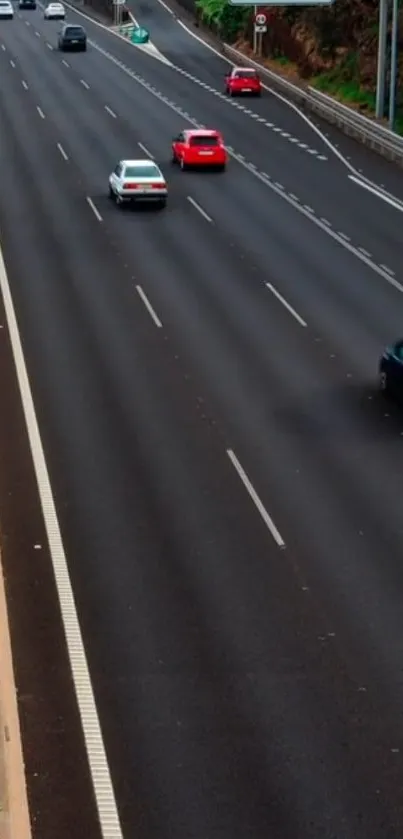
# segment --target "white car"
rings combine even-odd
[[[66,14],[64,6],[60,3],[49,3],[46,7],[44,11],[44,18],[47,20],[53,19],[54,20],[58,20],[65,19]]]
[[[12,4],[7,0],[0,0],[0,19],[14,19],[14,10]]]
[[[143,159],[121,160],[109,177],[109,196],[120,205],[126,202],[148,201],[156,203],[160,207],[166,206],[168,191],[166,181],[160,169],[153,160]]]

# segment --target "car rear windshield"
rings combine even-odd
[[[70,26],[65,29],[65,34],[72,37],[81,36],[85,33],[84,32],[82,28],[78,26],[77,27],[71,26]]]
[[[213,135],[201,135],[195,136],[190,138],[189,143],[190,146],[215,146],[219,144],[218,137]]]
[[[158,177],[160,174],[158,168],[151,164],[149,165],[129,166],[125,168],[124,177],[127,178],[133,178],[138,177],[151,178]]]
[[[257,72],[254,70],[243,70],[241,71],[237,71],[235,75],[236,78],[257,78]]]

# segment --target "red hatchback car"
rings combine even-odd
[[[178,136],[174,138],[172,145],[172,163],[179,163],[182,170],[191,167],[210,166],[224,170],[228,160],[228,156],[224,144],[222,136],[219,131],[211,130],[199,129],[197,130],[184,130]]]
[[[256,70],[252,68],[234,67],[231,72],[225,78],[225,92],[231,96],[243,94],[247,94],[256,96],[260,96],[262,91],[262,84],[259,76]]]

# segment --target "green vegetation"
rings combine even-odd
[[[244,31],[251,14],[251,7],[236,7],[232,6],[225,0],[196,0],[196,6],[200,13],[202,19],[208,26],[219,34],[223,38],[230,41],[234,41],[238,35]]]

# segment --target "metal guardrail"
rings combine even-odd
[[[381,155],[403,167],[403,138],[373,120],[360,114],[316,89],[306,85],[295,85],[237,50],[224,42],[224,54],[228,54],[228,58],[234,59],[242,65],[255,66],[270,80],[272,87],[302,108],[312,112],[329,122],[335,125],[346,134],[352,137]]]

